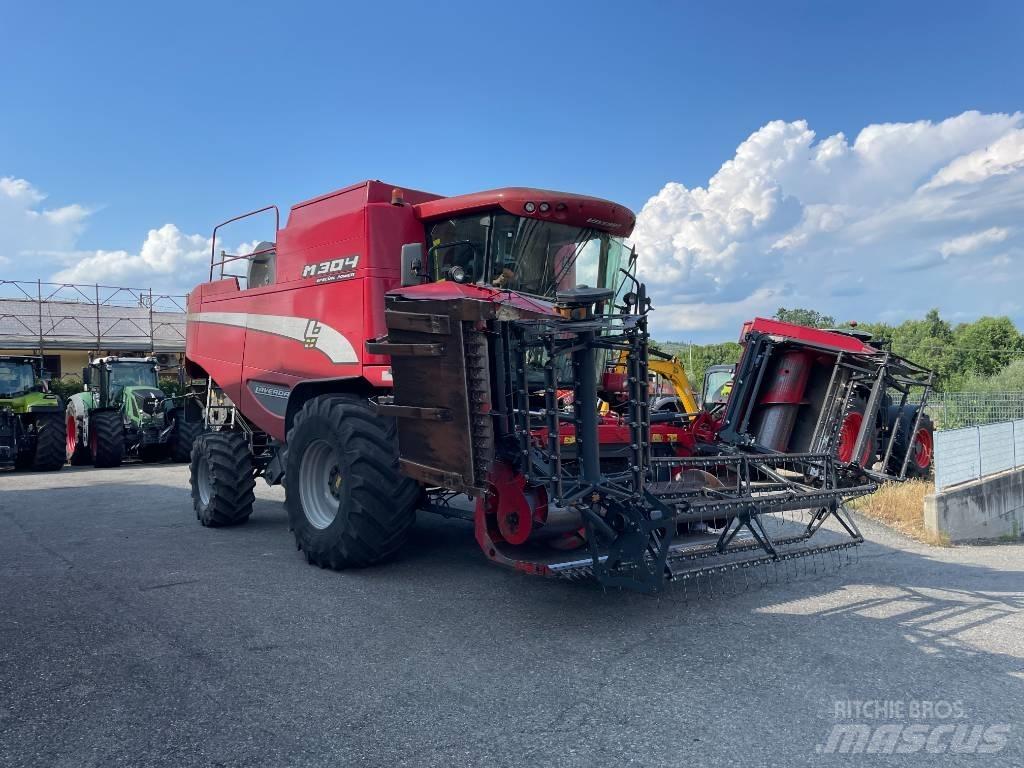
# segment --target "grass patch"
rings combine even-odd
[[[934,482],[922,480],[909,480],[901,483],[897,482],[884,484],[873,494],[855,499],[847,505],[861,513],[894,529],[905,535],[934,546],[949,546],[949,541],[947,536],[930,532],[924,527],[923,504],[925,496],[934,493]]]

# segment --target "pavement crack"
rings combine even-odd
[[[174,581],[152,585],[139,587],[139,591],[148,591],[167,588],[177,586],[198,583],[202,580],[198,579],[188,579],[184,580]]]

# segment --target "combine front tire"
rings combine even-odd
[[[391,556],[403,545],[414,522],[420,489],[416,483],[399,473],[395,421],[377,416],[365,399],[341,395],[323,395],[308,401],[296,416],[287,438],[286,505],[297,544],[310,563],[334,569],[368,566]]]
[[[125,439],[124,426],[120,412],[115,410],[99,410],[91,413],[89,421],[89,441],[92,463],[99,468],[117,467],[122,463]]]
[[[36,445],[31,467],[35,471],[52,471],[59,470],[65,465],[65,445],[63,420],[59,413],[38,414],[35,421],[36,431]]]
[[[252,512],[255,482],[250,449],[247,441],[241,434],[221,431],[201,434],[193,443],[191,457],[191,493],[197,518],[204,527],[221,527],[246,523]]]

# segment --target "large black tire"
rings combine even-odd
[[[35,422],[36,430],[36,445],[31,467],[33,471],[54,471],[59,470],[65,465],[65,432],[63,416],[58,412],[37,415]]]
[[[249,444],[242,434],[222,431],[201,434],[193,443],[191,456],[190,475],[191,494],[196,517],[204,527],[221,527],[245,523],[253,511],[255,481]]]
[[[406,541],[414,520],[420,494],[419,485],[399,472],[395,421],[375,415],[366,399],[343,395],[323,395],[308,401],[296,416],[287,438],[286,505],[298,548],[303,550],[309,563],[338,570],[371,565],[394,555]]]
[[[890,409],[891,428],[895,428],[898,421],[898,432],[894,441],[888,469],[891,474],[899,474],[905,457],[910,445],[911,454],[906,471],[906,478],[920,478],[928,476],[932,470],[933,458],[933,441],[934,425],[928,414],[922,414],[915,437],[911,441],[909,432],[915,425],[917,406],[908,405],[903,408],[901,413],[895,413],[898,409]]]
[[[170,436],[168,444],[168,450],[172,461],[183,463],[191,460],[192,447],[195,441],[204,429],[202,420],[189,420],[185,407],[174,410],[174,417],[175,427]]]
[[[120,411],[114,410],[98,410],[91,413],[89,419],[89,443],[92,462],[96,468],[118,467],[124,458],[125,439],[124,425]]]

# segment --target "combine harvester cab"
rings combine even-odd
[[[520,187],[445,199],[368,182],[293,207],[288,226],[252,254],[211,256],[211,279],[190,294],[186,359],[207,433],[197,439],[192,455],[192,492],[197,517],[205,526],[243,523],[252,511],[254,476],[286,486],[289,518],[299,547],[310,562],[333,569],[373,564],[395,553],[405,540],[416,508],[463,517],[457,497],[470,496],[476,540],[487,558],[530,574],[595,579],[606,585],[651,592],[701,574],[838,551],[863,541],[841,504],[874,489],[898,450],[892,438],[880,466],[869,460],[867,423],[881,423],[883,407],[898,409],[889,390],[909,391],[925,372],[839,332],[805,340],[796,325],[767,331],[758,320],[743,333],[746,349],[728,402],[708,412],[653,411],[646,288],[633,277],[636,256],[624,241],[635,223],[631,211],[606,200]],[[839,455],[866,391],[853,448],[862,461]],[[804,519],[769,531],[765,521],[794,511]],[[224,271],[239,260],[249,264],[244,274]],[[678,374],[676,392],[692,390]],[[793,370],[799,352],[806,371]]]

